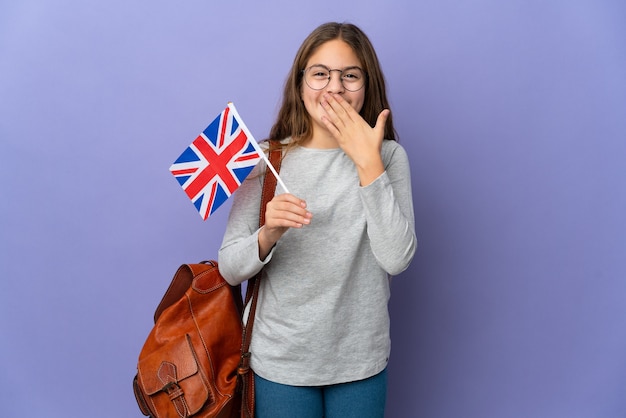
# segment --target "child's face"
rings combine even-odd
[[[321,90],[315,90],[311,88],[303,81],[302,84],[301,96],[306,109],[312,119],[314,135],[316,130],[326,128],[321,119],[326,113],[321,104],[323,94],[331,92],[339,94],[359,113],[364,103],[365,93],[365,87],[353,92],[345,89],[341,83],[339,71],[331,71],[331,79],[327,86]],[[336,39],[327,42],[323,44],[312,54],[307,63],[306,68],[319,64],[333,70],[341,70],[351,67],[361,67],[361,63],[354,52],[351,47],[342,40]]]

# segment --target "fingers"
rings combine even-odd
[[[344,125],[349,122],[356,121],[359,116],[355,109],[339,95],[333,94],[324,94],[322,104],[328,115],[329,120],[335,125],[339,124]]]
[[[355,126],[360,126],[362,130],[370,127],[369,123],[363,119],[355,109],[340,95],[327,93],[323,95],[323,100],[321,103],[327,114],[323,119],[328,129],[335,134],[340,134],[343,130],[348,129],[350,125]],[[374,128],[381,137],[384,133],[385,125],[390,113],[389,109],[383,109],[379,114]]]
[[[333,94],[324,94],[321,104],[327,114],[321,117],[325,126],[332,135],[341,143],[345,139],[352,137],[357,136],[359,131],[370,127],[349,103],[339,95]]]
[[[266,226],[269,228],[299,228],[311,222],[312,214],[306,208],[306,202],[290,194],[282,194],[276,196],[267,204],[266,211]]]
[[[264,259],[272,248],[289,228],[301,228],[311,222],[312,215],[306,208],[306,202],[290,194],[282,194],[274,197],[266,206],[265,219],[265,223],[258,236],[259,244],[259,255],[261,259]]]
[[[383,109],[385,110],[381,111],[377,118],[377,120],[374,129],[374,130],[378,132],[382,138],[383,138],[387,120],[390,114],[390,110],[388,109]]]

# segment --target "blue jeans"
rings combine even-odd
[[[326,386],[310,387],[290,386],[272,382],[255,375],[255,418],[383,418],[385,409],[387,378],[386,369],[372,377],[358,381]]]

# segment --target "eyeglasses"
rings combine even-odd
[[[314,90],[321,90],[330,84],[331,77],[331,73],[335,71],[340,73],[340,80],[344,88],[349,91],[354,92],[360,90],[365,84],[366,74],[360,67],[349,67],[342,70],[336,69],[331,69],[322,65],[314,65],[302,71],[307,86]]]

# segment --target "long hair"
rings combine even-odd
[[[290,145],[297,145],[311,138],[312,134],[312,122],[301,98],[301,92],[303,80],[302,72],[312,54],[323,44],[331,40],[340,39],[347,43],[352,49],[362,64],[363,68],[367,75],[366,80],[364,104],[359,114],[372,126],[375,126],[378,115],[384,109],[388,109],[389,105],[386,95],[385,80],[375,51],[370,41],[363,31],[353,24],[330,22],[317,27],[303,42],[296,55],[284,87],[282,104],[278,114],[277,119],[271,130],[269,140],[281,140],[288,137],[292,138]],[[384,139],[395,140],[396,136],[391,113],[386,122]]]

